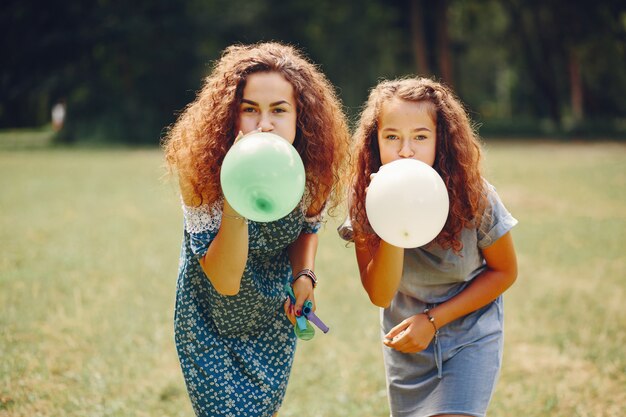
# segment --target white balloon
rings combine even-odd
[[[444,227],[447,218],[449,207],[449,199],[446,187],[441,177],[432,167],[420,161],[413,159],[400,159],[384,165],[374,177],[369,186],[366,197],[366,212],[371,226],[379,237],[392,245],[404,248],[413,248],[425,245],[434,239]]]

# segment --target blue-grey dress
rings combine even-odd
[[[295,351],[296,340],[292,326],[284,314],[283,306],[285,295],[283,288],[290,278],[292,273],[286,248],[302,233],[316,233],[320,226],[320,218],[306,219],[303,203],[283,219],[267,223],[248,222],[249,252],[239,292],[236,296],[223,296],[216,291],[200,266],[199,259],[205,255],[220,226],[222,201],[194,208],[183,205],[185,227],[177,285],[175,316],[175,337],[177,349],[188,392],[195,412],[198,416],[261,417],[272,416],[278,409],[284,396]]]
[[[383,345],[383,356],[385,364],[390,408],[393,417],[423,417],[441,414],[459,414],[484,417],[493,392],[501,364],[503,344],[503,301],[501,295],[495,301],[480,309],[441,327],[439,334],[424,351],[408,355]],[[458,294],[477,276],[487,268],[481,250],[488,247],[514,227],[518,222],[506,209],[493,186],[487,184],[489,191],[489,206],[478,229],[463,229],[461,237],[463,248],[460,255],[449,249],[444,249],[432,242],[419,248],[405,250],[403,273],[398,290],[390,306],[381,310],[381,334],[385,335],[395,326],[407,318],[445,301]],[[351,225],[345,222],[339,229],[340,236],[350,240]]]

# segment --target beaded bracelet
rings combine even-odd
[[[317,282],[318,281],[316,276],[314,272],[310,269],[303,269],[303,270],[296,274],[292,280],[292,284],[298,279],[303,276],[305,276],[310,279],[313,285],[313,288],[316,288]]]
[[[426,316],[428,320],[432,325],[435,331],[436,336],[439,332],[439,330],[436,325],[434,317],[429,313],[430,309],[426,308],[423,312],[422,314],[426,315]]]

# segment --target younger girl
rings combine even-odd
[[[226,49],[194,101],[184,111],[169,132],[164,145],[167,162],[178,174],[183,202],[184,234],[177,288],[175,319],[176,347],[192,404],[197,416],[273,416],[277,411],[284,396],[293,359],[296,340],[291,323],[307,299],[314,301],[315,276],[313,270],[322,211],[337,206],[339,196],[334,192],[340,184],[349,138],[346,121],[333,89],[325,77],[307,60],[291,47],[275,43],[265,43],[247,46],[232,46]],[[272,132],[292,143],[302,158],[306,173],[306,190],[301,204],[284,218],[268,223],[258,223],[247,220],[234,210],[223,196],[220,186],[220,167],[226,153],[238,137],[255,131]],[[291,281],[297,302],[293,307],[286,298],[283,286]]]
[[[339,228],[340,235],[354,241],[363,286],[374,304],[382,307],[381,320],[389,400],[393,417],[447,415],[484,416],[500,369],[503,340],[503,310],[501,294],[516,280],[516,257],[509,231],[517,222],[506,210],[493,187],[482,178],[479,168],[480,145],[461,104],[449,89],[429,79],[412,78],[380,83],[371,93],[356,130],[357,163],[350,208],[350,220]],[[365,211],[365,198],[370,178],[385,164],[401,158],[413,158],[431,165],[445,181],[450,199],[450,212],[444,228],[433,241],[419,248],[401,249],[381,240],[371,229]]]

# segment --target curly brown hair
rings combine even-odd
[[[292,46],[274,42],[247,45],[234,45],[226,48],[205,80],[194,101],[187,106],[167,133],[163,142],[166,160],[171,171],[177,171],[184,201],[190,205],[212,204],[223,196],[220,184],[220,172],[223,159],[235,140],[239,110],[247,77],[252,73],[275,72],[280,74],[293,86],[297,112],[296,136],[293,144],[303,161],[306,173],[306,186],[311,197],[306,216],[318,215],[325,206],[330,210],[338,206],[341,202],[346,177],[345,172],[350,138],[345,115],[332,85],[317,67]]]
[[[481,145],[464,108],[460,101],[451,90],[442,84],[427,78],[405,78],[379,83],[370,93],[368,100],[362,112],[354,138],[357,159],[353,174],[350,210],[354,231],[355,242],[365,244],[372,250],[378,245],[380,238],[372,232],[365,210],[365,197],[371,174],[377,172],[381,166],[380,150],[378,144],[378,129],[379,119],[383,105],[395,97],[406,101],[432,103],[426,109],[433,109],[433,119],[436,123],[437,132],[435,161],[433,167],[443,179],[449,193],[450,203],[449,213],[444,227],[434,241],[445,248],[452,248],[458,253],[462,248],[460,235],[463,228],[473,226],[484,210],[487,201],[485,185],[481,173]]]

